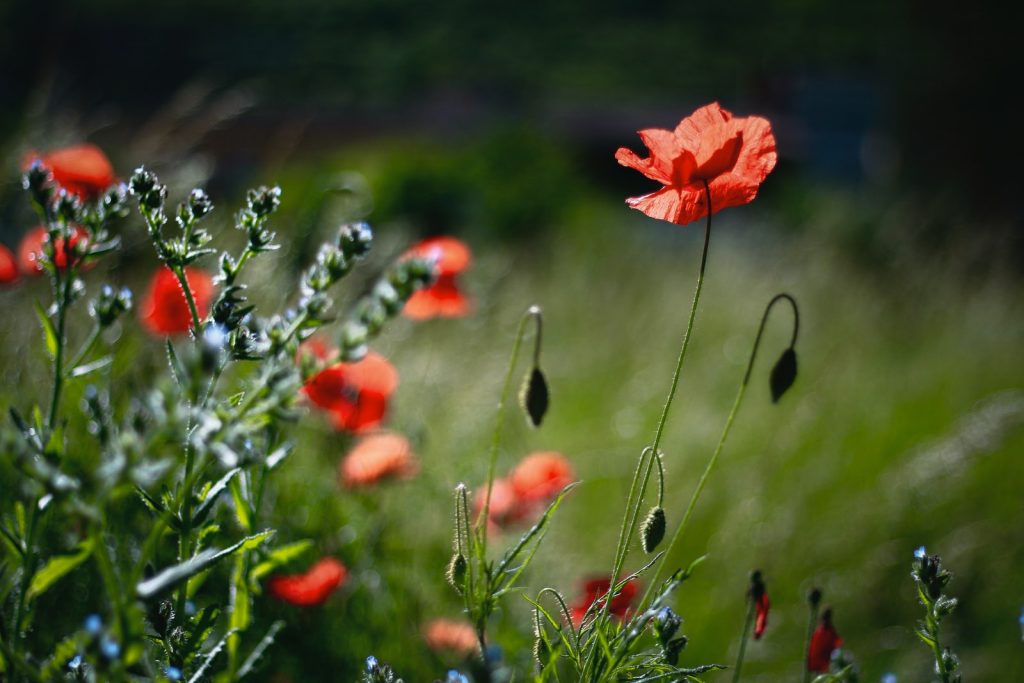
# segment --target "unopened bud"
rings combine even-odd
[[[643,523],[641,530],[641,535],[642,547],[646,553],[651,553],[663,540],[666,528],[666,517],[663,507],[657,506],[650,511]]]
[[[532,426],[539,427],[546,413],[549,403],[549,389],[544,375],[540,368],[535,366],[524,379],[520,394],[520,403]]]
[[[794,349],[791,347],[785,350],[776,363],[771,372],[770,377],[770,388],[773,402],[777,402],[786,391],[791,387],[795,380],[797,375],[797,357]]]
[[[454,554],[449,563],[446,572],[446,578],[451,586],[461,595],[464,591],[465,581],[468,565],[466,557],[460,552]]]

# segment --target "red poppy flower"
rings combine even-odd
[[[587,612],[595,603],[603,604],[602,598],[608,591],[611,585],[610,578],[606,577],[595,577],[584,581],[582,585],[583,593],[570,607],[570,611],[574,626],[580,627]],[[620,619],[626,619],[631,611],[633,602],[639,591],[639,582],[635,579],[631,579],[623,585],[619,592],[611,598],[609,613],[613,616]]]
[[[776,143],[768,120],[757,116],[737,118],[714,102],[699,109],[681,121],[674,131],[651,129],[639,131],[640,137],[650,151],[650,158],[641,158],[628,148],[620,148],[616,153],[616,160],[622,165],[639,171],[649,178],[665,186],[652,194],[627,199],[627,204],[651,217],[682,225],[706,216],[708,211],[704,182],[708,184],[713,212],[751,202],[756,196],[759,186],[773,169],[777,160]]]
[[[463,656],[472,655],[478,651],[478,641],[476,633],[470,622],[438,618],[428,622],[424,629],[424,637],[429,649],[436,651],[450,651]]]
[[[488,533],[493,535],[501,532],[506,527],[517,524],[528,518],[531,508],[518,497],[509,479],[503,478],[496,478],[492,484],[490,504],[488,511]],[[481,486],[475,493],[473,504],[474,510],[474,519],[478,518],[482,512],[487,493],[486,486]]]
[[[510,476],[510,480],[515,496],[526,503],[545,503],[555,497],[574,480],[574,473],[567,459],[559,452],[539,452],[527,456],[515,467]]]
[[[324,603],[333,591],[342,584],[347,574],[347,569],[341,562],[333,558],[322,558],[304,574],[274,576],[269,579],[267,585],[267,592],[276,598],[297,606],[314,606]]]
[[[112,165],[102,151],[93,144],[83,144],[52,151],[42,155],[33,152],[26,155],[24,165],[26,169],[37,160],[51,171],[54,181],[66,190],[85,199],[91,199],[97,197],[114,184],[116,179]]]
[[[338,354],[338,350],[326,340],[320,337],[315,336],[308,339],[300,344],[296,356],[296,362],[301,364],[303,358],[310,357],[321,363],[327,363],[334,359]]]
[[[843,643],[832,622],[832,614],[831,609],[827,609],[822,612],[819,624],[812,635],[807,654],[807,670],[813,672],[828,673],[832,653]]]
[[[371,485],[387,478],[404,478],[414,475],[417,470],[417,464],[409,441],[398,433],[382,432],[364,437],[352,448],[339,465],[339,479],[347,487],[352,488]]]
[[[370,351],[362,360],[352,363],[341,362],[331,365],[308,380],[301,391],[316,405],[329,412],[335,426],[341,430],[363,433],[377,427],[383,420],[391,396],[398,384],[398,374],[393,365],[382,356]]]
[[[766,628],[770,604],[769,598],[766,590],[762,588],[759,594],[754,596],[756,617],[753,636],[756,641],[761,638]]]
[[[192,328],[192,318],[188,303],[178,279],[170,268],[162,266],[154,275],[143,298],[139,311],[141,321],[144,327],[155,336],[167,336],[186,333]],[[205,271],[193,268],[185,268],[185,277],[189,285],[200,319],[205,318],[209,311],[214,291],[213,278]]]
[[[19,275],[14,255],[6,246],[0,243],[0,285],[4,285],[13,283],[18,279]]]
[[[44,244],[48,242],[49,237],[47,229],[42,226],[37,226],[28,232],[23,238],[18,249],[18,265],[21,272],[27,275],[39,275],[45,272],[41,262],[44,252]],[[87,242],[88,235],[84,229],[79,226],[73,226],[73,231],[65,246],[64,238],[58,238],[54,245],[54,263],[58,269],[66,269],[69,262],[73,262],[75,248],[81,241],[83,245]]]
[[[467,315],[471,309],[471,302],[460,290],[457,281],[457,276],[468,268],[471,260],[470,250],[464,242],[451,237],[441,236],[424,240],[415,245],[404,254],[403,258],[424,258],[433,260],[437,263],[438,279],[430,286],[414,292],[403,309],[403,315],[416,321],[439,317],[455,318]]]

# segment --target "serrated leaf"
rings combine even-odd
[[[193,516],[196,524],[201,524],[205,519],[219,495],[227,488],[232,479],[241,472],[241,468],[234,468],[226,473],[223,477],[210,487],[195,510]]]
[[[136,587],[136,591],[139,598],[145,600],[161,594],[211,566],[220,560],[231,555],[240,550],[248,550],[257,547],[273,534],[273,530],[266,531],[247,537],[223,550],[216,551],[212,549],[203,550],[184,562],[171,566],[152,577],[139,583]]]
[[[57,353],[58,341],[56,332],[51,321],[37,301],[34,306],[38,318],[43,329],[46,349],[51,358],[55,358]]]
[[[88,559],[92,551],[94,541],[90,539],[81,543],[77,552],[69,555],[60,555],[50,558],[47,562],[33,577],[27,592],[27,599],[31,600],[42,594],[60,579],[69,573]]]

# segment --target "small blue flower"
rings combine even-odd
[[[926,557],[927,553],[925,546],[921,545],[923,546],[918,547],[914,552],[914,557],[917,559],[922,559]]]
[[[225,326],[214,324],[206,327],[203,332],[203,341],[210,349],[223,349],[228,339],[228,332]]]
[[[469,683],[469,679],[463,674],[456,670],[449,670],[446,679],[446,683]]]
[[[495,663],[500,663],[503,659],[503,652],[500,646],[493,644],[489,644],[484,653],[484,658],[486,662],[494,664]]]
[[[177,667],[173,666],[168,666],[165,670],[165,675],[169,680],[173,681],[177,681],[182,680],[183,674],[182,670]]]
[[[1024,627],[1024,608],[1022,608],[1021,614],[1019,618],[1019,622],[1022,627]]]
[[[194,602],[188,599],[185,604],[184,611],[187,616],[193,616],[196,614],[197,610],[196,606]]]
[[[897,675],[891,672],[888,672],[883,675],[881,679],[881,683],[897,683]]]
[[[366,666],[367,672],[372,673],[370,674],[376,673],[379,669],[379,664],[377,658],[373,656],[368,656],[366,660]]]
[[[98,614],[92,614],[87,616],[84,622],[83,628],[91,635],[97,635],[101,632],[103,625],[102,620]]]
[[[83,662],[81,655],[77,655],[67,662],[67,667],[73,671],[77,671],[81,666]]]
[[[102,654],[106,659],[111,660],[117,659],[120,654],[120,647],[117,642],[109,638],[104,638],[100,645],[100,650]]]

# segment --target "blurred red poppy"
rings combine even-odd
[[[574,480],[574,473],[568,460],[560,453],[551,451],[534,453],[524,458],[513,470],[510,476],[510,480],[515,496],[526,503],[545,503],[555,497]]]
[[[362,360],[353,363],[341,362],[332,365],[310,378],[301,390],[313,404],[328,412],[336,428],[357,433],[362,433],[376,428],[383,421],[390,397],[398,384],[398,374],[393,365],[381,355],[371,351]]]
[[[4,285],[13,283],[18,279],[19,275],[14,255],[5,245],[0,244],[0,285]]]
[[[581,626],[585,615],[594,603],[603,604],[602,598],[608,591],[611,585],[610,578],[606,577],[594,577],[584,581],[582,585],[583,593],[570,607],[570,611],[573,621],[573,625],[577,627]],[[622,620],[628,618],[633,603],[639,590],[639,582],[634,578],[625,583],[617,594],[612,597],[609,607],[609,614]]]
[[[299,346],[296,356],[296,362],[301,364],[303,358],[310,357],[321,363],[327,363],[334,359],[338,354],[338,350],[326,340],[318,336],[314,336],[302,342]]]
[[[760,639],[766,629],[770,605],[769,598],[767,592],[763,587],[758,594],[753,597],[754,601],[756,616],[753,636],[755,640]]]
[[[807,654],[807,668],[809,672],[828,673],[832,654],[843,642],[832,623],[832,614],[831,609],[825,609],[821,616],[819,624],[812,635]]]
[[[478,652],[478,641],[476,633],[472,625],[465,621],[439,618],[428,622],[424,629],[424,637],[429,649],[436,651],[450,651],[465,656]]]
[[[471,260],[470,250],[464,242],[452,237],[440,236],[424,240],[411,247],[402,258],[422,258],[434,260],[437,266],[438,276],[436,281],[429,287],[416,291],[407,302],[402,313],[410,319],[423,320],[438,317],[463,317],[471,311],[471,302],[461,291],[457,282],[457,276],[468,268]]]
[[[269,579],[267,585],[267,592],[276,598],[297,606],[314,606],[324,603],[335,589],[341,585],[347,576],[347,569],[341,562],[333,558],[322,558],[304,574],[274,576]]]
[[[192,327],[192,318],[188,303],[178,279],[170,268],[163,266],[155,272],[142,300],[139,312],[142,325],[155,336],[167,336],[187,333]],[[209,311],[214,291],[213,278],[205,271],[194,268],[185,268],[185,276],[190,288],[200,319],[205,318]]]
[[[388,432],[381,432],[364,437],[352,448],[339,464],[339,478],[343,485],[350,488],[372,485],[386,478],[404,478],[414,475],[418,468],[411,445],[407,439],[399,434]]]
[[[650,151],[649,158],[642,158],[624,146],[616,152],[616,159],[622,165],[639,171],[649,178],[665,185],[662,189],[647,195],[627,199],[627,204],[651,217],[682,225],[706,216],[708,210],[704,182],[708,184],[713,212],[751,202],[756,196],[759,186],[773,169],[777,160],[776,143],[769,121],[757,116],[736,118],[716,102],[702,107],[680,122],[675,130],[649,129],[639,131],[640,138]]]
[[[102,151],[93,144],[82,144],[52,151],[42,155],[32,152],[25,156],[25,169],[37,160],[51,171],[54,181],[68,191],[85,199],[93,199],[115,184],[116,179],[112,165]]]
[[[500,533],[503,528],[522,522],[528,517],[531,508],[516,496],[514,489],[508,478],[497,478],[493,481],[487,522],[489,535]],[[485,484],[476,491],[473,502],[474,512],[474,519],[478,519],[482,512],[487,493]]]
[[[41,262],[44,252],[44,244],[48,242],[49,237],[46,227],[38,226],[28,232],[23,238],[18,249],[18,267],[23,274],[30,275],[39,275],[45,272]],[[83,246],[87,243],[88,235],[80,226],[73,226],[72,234],[66,245],[64,238],[58,238],[54,244],[54,263],[58,269],[66,269],[69,262],[73,262],[75,247],[81,242]]]

